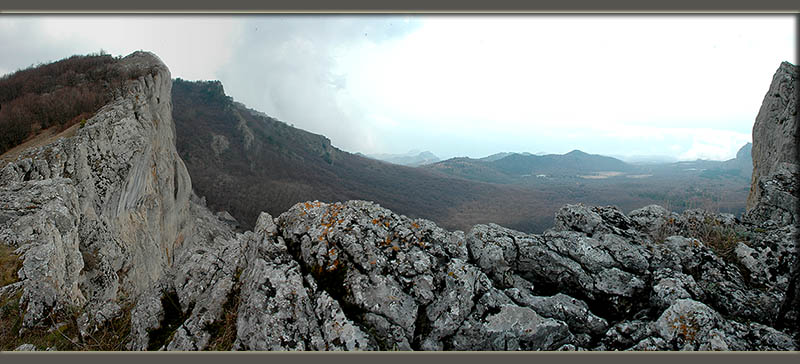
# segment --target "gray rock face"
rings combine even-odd
[[[798,146],[797,103],[800,86],[798,78],[798,67],[784,61],[777,70],[757,116],[753,131],[753,144],[752,148],[753,170],[751,189],[748,198],[745,219],[753,223],[768,226],[790,226],[794,228],[789,231],[791,242],[797,242],[800,237],[796,228],[800,218],[800,162],[800,150]],[[787,278],[789,286],[782,307],[779,322],[794,327],[800,326],[800,272],[797,248],[794,243],[786,247],[779,247],[780,252],[762,245],[754,248],[759,251],[757,259],[752,253],[740,248],[737,254],[751,256],[744,258],[752,263],[754,258],[758,262],[768,259],[770,255],[779,256],[789,261],[790,272],[780,269],[775,272],[769,272],[771,276],[780,275],[779,282]]]
[[[174,262],[175,251],[182,243],[191,223],[188,219],[188,197],[192,187],[189,176],[174,147],[174,126],[171,119],[171,80],[169,71],[157,57],[149,53],[137,52],[120,61],[119,67],[145,70],[145,76],[127,83],[118,98],[99,110],[76,135],[33,150],[29,150],[16,161],[5,165],[0,176],[0,236],[23,252],[24,268],[19,274],[24,286],[23,300],[27,308],[24,323],[26,327],[36,325],[51,310],[69,305],[93,307],[88,312],[98,310],[124,292],[127,296],[135,296],[149,289]]]
[[[798,147],[797,100],[800,89],[798,82],[798,67],[784,61],[777,70],[757,116],[753,129],[753,144],[752,148],[753,170],[750,194],[747,201],[748,218],[758,223],[772,219],[782,225],[798,223],[798,181],[800,174],[798,163]]]
[[[311,273],[318,287],[340,302],[346,314],[366,333],[379,350],[434,350],[449,349],[469,350],[490,349],[499,350],[533,349],[554,350],[573,338],[565,319],[577,324],[591,321],[589,332],[604,324],[603,320],[591,314],[580,301],[561,296],[554,299],[564,305],[551,307],[546,304],[548,298],[531,295],[530,284],[520,277],[504,275],[512,266],[499,264],[500,269],[487,271],[489,275],[471,261],[468,240],[477,233],[471,231],[469,239],[459,232],[448,232],[425,220],[414,220],[399,216],[372,203],[361,201],[350,201],[343,204],[304,203],[296,205],[278,218],[278,229],[285,240],[288,251],[299,259],[301,269]],[[506,259],[516,262],[511,247],[505,253],[513,258],[503,258],[503,247],[498,252],[484,243],[485,250],[472,249],[472,255],[489,267]],[[508,295],[494,286],[512,289]],[[476,227],[480,230],[489,231],[484,227]]]

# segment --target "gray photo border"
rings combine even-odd
[[[4,0],[0,6],[0,16],[8,14],[69,14],[73,13],[116,14],[238,14],[283,13],[512,13],[622,14],[744,14],[753,13],[796,14],[800,13],[800,2],[789,0],[762,0],[755,3],[742,0],[677,0],[659,3],[646,3],[634,0],[595,1],[589,0],[551,0],[543,1],[497,0],[486,2],[476,0],[452,1],[397,0],[379,3],[366,0],[350,0],[333,2],[320,0],[281,0],[265,2],[254,0],[185,0],[173,1],[139,0],[135,3],[92,0],[61,1],[55,0]],[[425,362],[484,363],[499,361],[505,363],[561,362],[568,363],[667,363],[671,364],[693,362],[752,363],[767,361],[771,363],[800,363],[800,351],[775,353],[755,352],[689,353],[657,352],[653,353],[581,352],[514,353],[506,352],[390,353],[270,353],[266,352],[226,353],[209,352],[195,353],[138,353],[134,352],[102,353],[43,352],[27,353],[0,352],[0,363],[25,363],[48,362],[85,364],[92,363],[176,363],[189,362],[194,364],[232,361],[246,363],[377,363],[418,363]]]

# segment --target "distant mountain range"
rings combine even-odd
[[[403,154],[374,154],[366,155],[359,153],[355,153],[372,159],[381,160],[390,163],[407,166],[415,167],[433,163],[440,161],[438,157],[429,151],[425,151],[421,152],[417,150],[413,150]]]
[[[631,164],[658,164],[673,163],[678,161],[678,158],[673,156],[659,155],[632,155],[628,156],[614,155],[610,155],[610,156]]]
[[[634,167],[615,158],[585,153],[577,150],[561,155],[556,154],[538,155],[527,153],[499,153],[481,159],[461,158],[454,158],[422,167],[457,177],[486,182],[501,183],[513,183],[516,179],[531,177],[573,177],[597,172],[614,171],[619,173],[633,171]]]
[[[531,177],[561,178],[566,177],[600,178],[634,176],[643,176],[654,171],[659,171],[663,173],[696,171],[710,178],[719,175],[736,175],[748,179],[752,170],[752,158],[750,152],[752,146],[749,142],[739,150],[736,158],[726,161],[712,161],[704,160],[677,162],[678,161],[655,163],[656,159],[650,158],[648,163],[644,163],[644,158],[638,159],[641,163],[627,163],[617,158],[587,153],[577,150],[564,154],[498,153],[486,157],[475,159],[463,157],[454,158],[424,166],[423,168],[434,170],[456,177],[485,182],[498,183],[516,183]],[[666,156],[661,160],[667,160]]]

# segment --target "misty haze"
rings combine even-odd
[[[439,16],[429,15],[0,16],[0,305],[0,350],[554,350],[798,350],[797,191],[796,100],[797,96],[796,19],[791,16]]]

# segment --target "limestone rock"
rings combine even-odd
[[[182,243],[192,222],[188,219],[188,200],[191,184],[188,174],[175,149],[170,97],[171,81],[169,70],[154,54],[137,51],[116,64],[122,70],[135,70],[144,76],[126,83],[116,99],[101,108],[74,137],[60,139],[48,145],[27,150],[15,161],[4,166],[0,179],[0,214],[3,218],[0,235],[20,249],[25,260],[20,276],[24,287],[23,301],[26,308],[24,327],[39,325],[44,316],[67,305],[83,307],[103,321],[121,296],[136,297],[151,288],[173,264],[175,251]],[[93,322],[88,316],[82,320],[87,326]]]
[[[772,219],[782,225],[796,223],[798,219],[798,182],[800,175],[798,168],[798,149],[797,100],[800,89],[798,82],[798,68],[784,61],[774,75],[769,89],[766,94],[753,127],[753,144],[752,148],[753,170],[750,194],[747,201],[748,218],[757,223]]]

